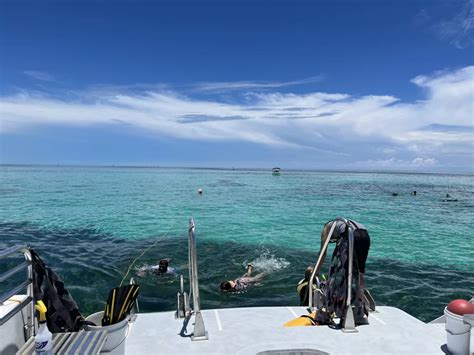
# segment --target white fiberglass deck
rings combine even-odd
[[[174,312],[152,313],[139,314],[132,324],[125,346],[125,354],[256,354],[263,351],[288,350],[317,350],[331,354],[384,354],[388,353],[409,354],[442,354],[442,345],[446,343],[445,323],[433,324],[426,324],[399,309],[391,307],[378,307],[376,312],[369,315],[370,324],[357,327],[358,333],[344,333],[340,330],[335,330],[326,326],[285,328],[282,324],[300,315],[307,314],[305,307],[262,307],[260,308],[244,308],[209,310],[203,310],[204,323],[209,334],[209,340],[201,341],[191,341],[190,337],[183,337],[179,335],[184,321],[174,319]],[[188,336],[193,331],[193,317],[188,325]]]

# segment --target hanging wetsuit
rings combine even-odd
[[[354,230],[354,269],[357,269],[360,273],[365,273],[365,269],[366,261],[370,247],[370,237],[367,230],[365,226],[357,222],[352,220],[348,220],[349,223]],[[346,223],[339,220],[335,222],[336,226],[332,236],[330,242],[336,242],[340,239],[344,237],[348,238],[348,229]]]
[[[76,303],[64,286],[64,282],[61,279],[51,268],[47,266],[34,250],[30,249],[33,267],[33,283],[34,299],[43,301],[47,307],[47,324],[48,328],[52,333],[69,332],[75,332],[80,330],[85,322],[84,318],[80,312]]]
[[[335,242],[336,246],[332,256],[327,288],[325,304],[324,310],[320,310],[318,314],[318,321],[325,324],[329,323],[334,316],[339,317],[342,321],[344,320],[348,294],[349,250],[349,229],[347,224],[342,221],[330,222],[337,224],[329,242]],[[355,306],[356,324],[361,324],[366,322],[368,314],[368,306],[363,296],[363,290],[360,289],[359,279],[359,275],[365,273],[365,266],[370,246],[370,237],[365,227],[361,224],[350,219],[348,223],[353,229],[354,242],[353,261],[351,304]]]

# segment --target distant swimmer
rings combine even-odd
[[[399,193],[396,192],[392,193],[392,196],[398,196],[398,194]]]
[[[251,284],[261,281],[266,274],[263,272],[251,277],[253,271],[253,267],[250,263],[247,266],[247,272],[241,277],[231,280],[221,282],[220,287],[221,292],[228,292],[237,291],[237,292],[246,290]]]
[[[137,276],[142,277],[143,277],[149,272],[160,275],[170,274],[171,275],[176,275],[176,272],[174,268],[168,266],[170,261],[169,259],[161,259],[158,264],[159,265],[147,265],[140,268],[137,272]]]
[[[202,195],[203,193],[203,189],[199,188],[197,191],[199,195]]]
[[[459,199],[453,198],[451,198],[451,196],[448,192],[446,195],[446,198],[441,201],[446,202],[457,202],[458,200]]]
[[[417,194],[416,190],[412,191],[411,195],[416,196]]]

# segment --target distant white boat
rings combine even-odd
[[[277,176],[281,175],[281,169],[278,167],[274,167],[272,170],[272,175]]]

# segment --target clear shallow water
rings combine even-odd
[[[158,244],[141,259],[137,266],[157,263],[158,258],[169,257],[177,269],[186,272],[187,252],[186,230],[189,216],[194,216],[197,224],[199,265],[203,307],[224,307],[298,304],[295,288],[307,265],[314,262],[319,246],[320,230],[326,221],[336,216],[344,216],[358,220],[367,226],[372,240],[367,272],[368,286],[378,303],[399,307],[424,320],[429,320],[441,314],[444,305],[454,297],[468,298],[474,294],[474,235],[470,226],[474,219],[474,182],[472,176],[318,172],[285,172],[277,178],[265,171],[243,171],[130,168],[38,167],[0,167],[0,248],[17,243],[30,243],[65,280],[84,314],[101,308],[109,290],[120,281],[131,260],[142,250],[160,238]],[[140,303],[142,311],[174,310],[177,278],[150,276],[139,280],[142,286]],[[219,281],[241,275],[248,260],[258,269],[271,272],[261,284],[240,295],[229,295],[218,293]],[[458,202],[442,202],[447,192]],[[196,188],[204,188],[203,196],[197,196]],[[410,196],[410,190],[417,190],[417,196]],[[401,194],[395,198],[390,194],[395,191]]]

